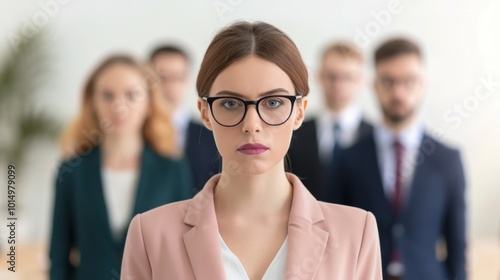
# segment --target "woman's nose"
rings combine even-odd
[[[262,121],[259,116],[256,108],[257,107],[252,105],[247,108],[247,111],[245,116],[243,120],[243,124],[242,129],[244,133],[251,133],[260,132],[262,129]]]

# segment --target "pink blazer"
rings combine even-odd
[[[214,280],[225,279],[222,257],[219,241],[218,225],[214,208],[213,191],[221,174],[212,177],[194,198],[165,205],[135,216],[129,227],[122,264],[121,279],[126,280],[170,279],[175,280]],[[361,280],[382,279],[382,274],[378,233],[375,219],[372,213],[355,208],[317,201],[294,174],[287,173],[287,177],[293,187],[293,198],[288,227],[288,249],[285,279],[289,280],[310,279],[337,279],[342,280],[357,279]]]

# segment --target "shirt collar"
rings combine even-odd
[[[383,124],[380,124],[375,127],[375,135],[377,142],[386,145],[391,145],[396,138],[400,140],[401,144],[408,149],[417,148],[420,146],[424,133],[423,124],[416,122],[396,135],[391,131]]]
[[[339,115],[335,115],[331,112],[326,110],[320,115],[319,119],[319,123],[321,127],[325,127],[332,128],[334,123],[337,122],[342,130],[346,130],[357,129],[362,118],[362,112],[360,108],[356,105],[351,105],[344,109]]]

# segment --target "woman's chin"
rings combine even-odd
[[[247,160],[245,161],[233,161],[228,164],[226,170],[231,174],[239,174],[247,176],[251,176],[260,175],[265,173],[271,170],[276,164],[271,163],[267,161],[261,160]]]
[[[131,128],[130,126],[126,125],[116,125],[109,129],[107,134],[109,135],[118,136],[126,136],[137,133],[140,133],[140,130],[138,129]]]

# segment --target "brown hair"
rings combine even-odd
[[[418,45],[414,42],[408,39],[402,38],[396,38],[388,41],[384,43],[377,48],[375,52],[375,65],[377,65],[380,61],[392,58],[398,56],[403,55],[414,54],[421,58],[422,58],[422,54],[420,49]]]
[[[187,62],[190,62],[190,58],[188,54],[185,50],[178,46],[174,45],[163,45],[159,46],[151,52],[149,59],[151,63],[157,56],[162,55],[166,55],[170,54],[179,55],[183,57]]]
[[[61,146],[62,152],[65,158],[77,156],[87,153],[101,142],[104,133],[100,126],[92,104],[92,100],[94,95],[94,89],[96,80],[103,71],[116,64],[121,64],[129,66],[137,70],[147,82],[148,89],[147,91],[150,97],[149,113],[143,127],[142,132],[145,141],[156,152],[164,156],[174,156],[179,155],[175,146],[174,133],[174,129],[170,121],[170,114],[162,105],[160,88],[158,86],[158,80],[153,70],[140,63],[128,55],[113,55],[102,61],[91,74],[84,86],[83,93],[82,106],[79,114],[70,124],[61,137]]]
[[[333,53],[338,54],[346,58],[358,60],[358,61],[363,62],[363,55],[361,51],[354,45],[348,42],[343,41],[345,42],[341,42],[333,43],[327,46],[324,50],[322,56],[323,61],[326,57],[326,56]]]
[[[296,46],[290,38],[280,30],[269,24],[262,22],[236,22],[224,28],[218,32],[210,44],[206,52],[201,65],[197,79],[196,85],[199,97],[208,95],[214,81],[219,74],[230,65],[238,60],[248,56],[253,55],[276,64],[279,67],[289,76],[293,83],[297,94],[305,96],[309,93],[308,78],[308,74],[307,69]]]

